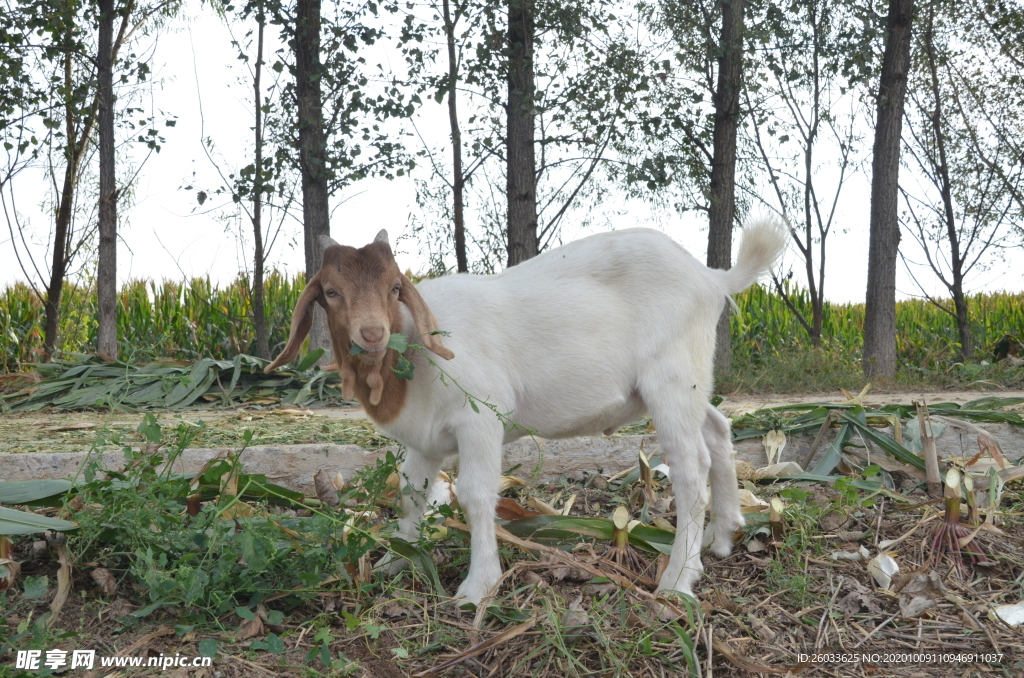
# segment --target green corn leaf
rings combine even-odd
[[[77,529],[77,524],[67,521],[8,508],[0,506],[0,535],[6,535],[33,534],[43,532],[47,530],[61,532]]]
[[[72,486],[68,480],[52,480],[0,481],[0,504],[13,505],[23,505],[59,495],[69,490]]]
[[[840,420],[857,429],[865,439],[877,445],[890,455],[898,460],[921,470],[925,469],[925,463],[923,459],[898,443],[893,439],[877,431],[858,419],[844,413],[840,416]]]
[[[324,354],[325,352],[323,348],[318,348],[309,352],[300,362],[296,368],[296,371],[300,372],[304,372],[312,368],[320,359]]]

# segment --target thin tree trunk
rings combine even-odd
[[[326,138],[324,129],[322,95],[320,83],[322,69],[320,55],[321,1],[317,0],[297,0],[295,35],[293,45],[296,61],[296,84],[299,142],[299,161],[302,180],[305,262],[307,281],[319,271],[324,253],[319,236],[330,235],[326,154]],[[315,304],[312,328],[309,335],[310,349],[323,348],[326,353],[318,364],[325,365],[332,361],[330,337],[323,310]]]
[[[508,0],[508,29],[509,51],[508,76],[507,133],[508,266],[513,266],[538,254],[536,191],[536,170],[534,140],[534,11],[533,0]]]
[[[65,101],[66,155],[66,165],[63,183],[55,220],[55,229],[50,280],[47,289],[47,297],[45,307],[44,351],[47,359],[52,357],[55,350],[59,328],[59,320],[62,289],[67,267],[67,252],[70,237],[71,207],[78,170],[78,158],[75,147],[76,138],[74,109],[70,97]],[[72,91],[72,53],[70,49],[65,52],[64,67],[64,84],[67,92]],[[69,45],[72,39],[70,29],[66,37]]]
[[[952,284],[948,287],[954,301],[955,313],[960,341],[959,358],[961,362],[967,362],[973,351],[967,300],[963,292],[964,266],[964,258],[961,254],[951,193],[951,184],[946,152],[946,139],[943,127],[943,105],[937,70],[937,58],[934,46],[934,8],[929,9],[928,26],[924,36],[934,108],[930,115],[935,142],[937,156],[934,160],[935,178],[941,193],[946,230],[951,252],[951,264]]]
[[[877,100],[877,116],[873,154],[870,217],[870,236],[863,362],[865,376],[869,378],[894,376],[896,371],[895,283],[896,265],[900,236],[898,220],[898,190],[902,124],[908,76],[914,0],[890,0],[884,53]]]
[[[90,141],[100,105],[101,92],[98,87],[82,123],[82,130],[76,133],[76,121],[73,94],[73,50],[69,48],[65,51],[64,69],[65,105],[65,124],[67,140],[65,172],[55,218],[54,241],[50,280],[47,289],[47,297],[45,305],[44,350],[47,357],[52,357],[58,339],[60,310],[63,284],[69,261],[72,238],[72,209],[80,172]],[[116,39],[113,43],[110,60],[112,66],[126,35],[129,18],[134,10],[134,0],[130,0],[125,9]],[[66,45],[73,45],[73,35],[70,29],[66,35]]]
[[[114,97],[112,85],[113,33],[114,8],[112,0],[99,0],[99,24],[97,68],[99,80],[99,98],[98,125],[99,139],[100,189],[98,215],[99,238],[97,284],[99,312],[98,343],[98,352],[116,360],[118,352],[116,274],[117,199],[115,170],[114,129]]]
[[[731,269],[732,230],[735,218],[735,183],[737,132],[740,110],[739,100],[742,86],[744,13],[744,0],[721,0],[722,26],[720,44],[721,54],[718,60],[718,80],[714,99],[715,113],[713,136],[713,155],[710,185],[709,230],[707,265],[712,268]],[[717,329],[715,359],[716,370],[719,374],[729,372],[731,360],[731,344],[729,330],[729,306],[721,314]]]
[[[254,236],[254,272],[252,290],[252,303],[254,326],[256,337],[256,353],[259,358],[270,359],[264,297],[264,262],[265,258],[262,228],[262,200],[263,184],[262,177],[263,149],[261,89],[261,76],[263,57],[265,18],[261,5],[257,17],[258,25],[257,56],[254,71],[255,133],[255,153],[253,189],[253,207],[252,224]]]
[[[463,172],[461,134],[457,110],[457,98],[458,66],[455,43],[455,24],[452,19],[448,0],[442,0],[443,16],[445,25],[449,65],[448,80],[448,109],[452,143],[453,163],[453,211],[455,248],[458,272],[464,273],[468,272],[464,224],[464,188],[465,178]]]
[[[805,216],[807,251],[809,256],[813,247],[813,236],[814,176],[813,155],[821,117],[820,107],[821,97],[820,79],[821,73],[819,58],[821,49],[819,31],[819,18],[817,14],[817,5],[812,1],[808,7],[813,36],[812,70],[813,92],[811,120],[807,135],[805,158],[804,206]],[[812,257],[808,256],[806,260],[806,271],[808,282],[808,291],[812,305],[812,320],[811,339],[813,347],[820,347],[821,343],[823,284],[819,286],[815,281]]]

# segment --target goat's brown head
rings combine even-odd
[[[340,245],[325,235],[322,240],[325,247],[321,269],[306,285],[294,310],[289,339],[281,353],[264,371],[269,372],[294,359],[312,324],[312,305],[315,301],[325,309],[335,357],[340,362],[348,356],[353,344],[363,349],[360,360],[378,362],[384,358],[391,332],[399,330],[401,323],[400,304],[404,304],[412,315],[419,337],[410,337],[410,342],[418,341],[442,358],[449,359],[455,357],[442,343],[439,335],[430,334],[438,330],[436,319],[414,286],[397,266],[385,230],[381,230],[372,243],[358,249]]]

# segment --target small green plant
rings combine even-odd
[[[378,545],[362,514],[335,513],[322,506],[305,505],[302,495],[269,483],[265,477],[242,473],[236,456],[210,462],[200,474],[191,477],[170,473],[168,462],[181,453],[196,434],[196,427],[183,422],[176,427],[166,453],[139,453],[126,446],[124,471],[103,470],[95,459],[88,462],[83,473],[84,482],[69,506],[81,528],[68,543],[73,552],[110,568],[127,570],[145,591],[146,599],[132,617],[143,618],[166,606],[182,606],[198,619],[214,619],[234,611],[238,605],[254,606],[277,592],[288,591],[299,601],[328,577],[349,578],[349,567]],[[138,431],[151,446],[162,445],[165,435],[154,416],[145,415]],[[369,499],[369,491],[350,489],[345,499]],[[375,479],[372,469],[365,476]],[[281,512],[276,506],[293,510]]]

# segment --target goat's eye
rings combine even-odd
[[[395,284],[392,290],[392,292],[396,294],[400,293],[401,289],[401,284],[399,283]]]
[[[337,292],[333,289],[327,289],[325,292],[326,296],[330,297],[332,298],[337,296]]]

